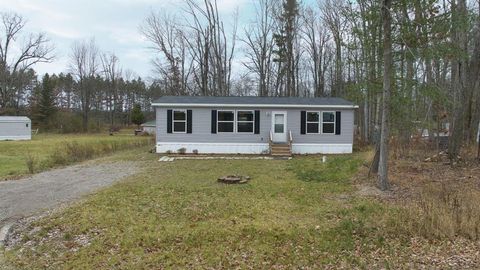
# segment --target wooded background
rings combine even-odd
[[[24,32],[26,19],[16,14],[2,13],[0,41],[0,115],[28,114],[33,117],[35,124],[45,129],[60,130],[64,132],[86,131],[102,124],[123,125],[131,123],[130,112],[135,104],[140,104],[144,111],[150,111],[149,102],[162,95],[237,95],[321,97],[326,96],[343,97],[359,105],[356,120],[358,138],[367,143],[372,142],[381,124],[385,76],[384,45],[385,40],[382,11],[385,1],[363,0],[354,1],[326,0],[305,3],[299,0],[254,0],[255,15],[248,24],[238,25],[238,12],[227,17],[220,14],[215,0],[184,0],[182,8],[176,15],[154,11],[146,17],[139,30],[150,43],[154,68],[153,79],[140,78],[122,69],[118,56],[98,48],[94,40],[80,40],[72,45],[69,64],[65,73],[43,76],[40,80],[34,69],[36,63],[54,61],[54,46],[45,34]],[[474,142],[479,124],[480,112],[479,67],[480,63],[480,25],[478,1],[455,0],[449,1],[417,0],[392,1],[388,13],[391,17],[391,48],[392,64],[388,71],[391,96],[388,103],[390,134],[402,144],[406,144],[422,129],[429,129],[430,135],[450,128],[450,151],[456,153],[463,142]],[[10,49],[16,43],[20,50]],[[28,42],[18,44],[20,38]],[[243,66],[235,70],[232,66]]]

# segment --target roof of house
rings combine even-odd
[[[140,125],[143,126],[156,126],[156,121],[154,120],[150,121],[148,121]]]
[[[24,116],[0,116],[0,122],[29,122],[31,121],[28,117]]]
[[[355,104],[342,98],[337,98],[331,97],[325,98],[315,97],[311,98],[301,97],[268,97],[246,96],[224,96],[220,97],[212,96],[163,96],[153,102],[151,106],[187,106],[192,105],[204,107],[219,107],[217,106],[227,107],[242,106],[240,107],[256,106],[260,105],[264,107],[324,107],[359,108]]]

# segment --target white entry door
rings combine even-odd
[[[272,130],[273,136],[272,138],[273,142],[282,143],[286,143],[287,141],[287,112],[274,112],[276,111],[272,112]]]

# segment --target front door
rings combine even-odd
[[[286,143],[287,141],[287,113],[285,112],[274,112],[276,111],[272,112],[272,131],[273,135],[272,138],[273,142],[278,143]]]

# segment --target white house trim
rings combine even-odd
[[[292,153],[295,154],[348,154],[353,152],[353,144],[306,144],[292,143]]]
[[[318,108],[339,109],[355,109],[360,107],[357,105],[313,105],[291,104],[210,104],[188,103],[152,103],[151,106],[160,107],[205,107],[216,108],[223,107],[228,108],[226,107],[243,108]]]
[[[31,135],[15,135],[17,136],[12,135],[10,136],[0,136],[0,141],[3,140],[31,140]]]
[[[157,153],[164,153],[169,151],[175,154],[181,148],[185,148],[187,153],[193,153],[193,150],[197,150],[200,153],[208,154],[212,153],[219,154],[258,154],[267,153],[269,150],[269,143],[195,143],[189,142],[185,143],[179,142],[157,142],[156,149]],[[304,144],[292,143],[292,154],[347,154],[353,152],[353,144]]]
[[[157,153],[164,153],[168,151],[175,153],[181,148],[185,148],[187,153],[193,153],[193,150],[197,150],[199,154],[200,153],[231,154],[258,154],[267,153],[269,150],[269,143],[203,143],[199,143],[189,142],[185,143],[181,142],[157,142],[156,149]]]

